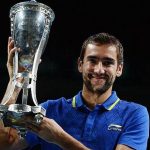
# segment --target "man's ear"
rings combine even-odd
[[[121,65],[118,65],[117,72],[116,71],[116,76],[119,77],[122,75],[123,68],[123,64],[119,64]]]
[[[83,62],[79,57],[78,60],[78,70],[81,74],[82,72],[82,68]]]

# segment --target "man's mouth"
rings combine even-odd
[[[106,79],[105,78],[101,78],[93,77],[92,80],[93,82],[98,83],[103,83]]]
[[[89,79],[104,80],[108,79],[107,78],[106,76],[102,75],[89,74]]]
[[[101,75],[89,74],[89,76],[88,76],[91,81],[92,84],[95,85],[104,85],[107,79],[107,77],[103,75]]]

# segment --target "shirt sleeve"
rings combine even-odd
[[[28,131],[25,137],[26,143],[27,141],[29,148],[28,146],[28,150],[32,149],[33,147],[39,144],[40,144],[40,139],[38,138],[39,137],[34,134]]]
[[[147,109],[143,106],[141,106],[133,112],[132,113],[127,120],[126,124],[122,133],[119,139],[118,144],[122,144],[130,147],[136,150],[146,150],[147,146],[148,139],[149,135],[149,115]]]

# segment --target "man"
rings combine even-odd
[[[124,100],[120,100],[115,91],[112,91],[113,85],[116,78],[121,76],[123,68],[123,47],[117,38],[106,33],[99,33],[88,38],[83,44],[78,62],[78,69],[81,74],[82,72],[83,82],[83,87],[81,91],[71,99],[66,100],[64,97],[56,100],[49,100],[41,104],[46,109],[47,113],[39,126],[33,124],[32,121],[27,121],[27,127],[29,130],[25,139],[18,139],[12,144],[11,149],[19,150],[28,147],[32,148],[34,145],[41,144],[42,150],[58,150],[62,149],[69,150],[86,150],[90,149],[95,150],[130,150],[134,149],[139,150],[146,150],[148,137],[149,137],[149,118],[147,110],[144,106],[132,102],[128,102]],[[11,84],[12,72],[12,61],[13,53],[18,49],[13,47],[13,41],[11,38],[8,43],[8,68],[10,76],[10,82]],[[16,89],[14,93],[13,101],[14,103],[20,90]]]

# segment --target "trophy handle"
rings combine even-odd
[[[45,27],[42,37],[36,52],[33,64],[32,74],[33,78],[32,76],[31,87],[31,93],[33,101],[36,106],[38,106],[38,104],[36,96],[36,77],[38,68],[40,61],[41,56],[45,46],[45,42],[46,42],[48,37],[47,37],[49,33],[49,31],[47,27]]]
[[[36,107],[37,105],[38,107],[38,104],[36,96],[36,82],[34,80],[31,84],[31,93],[33,101]]]

